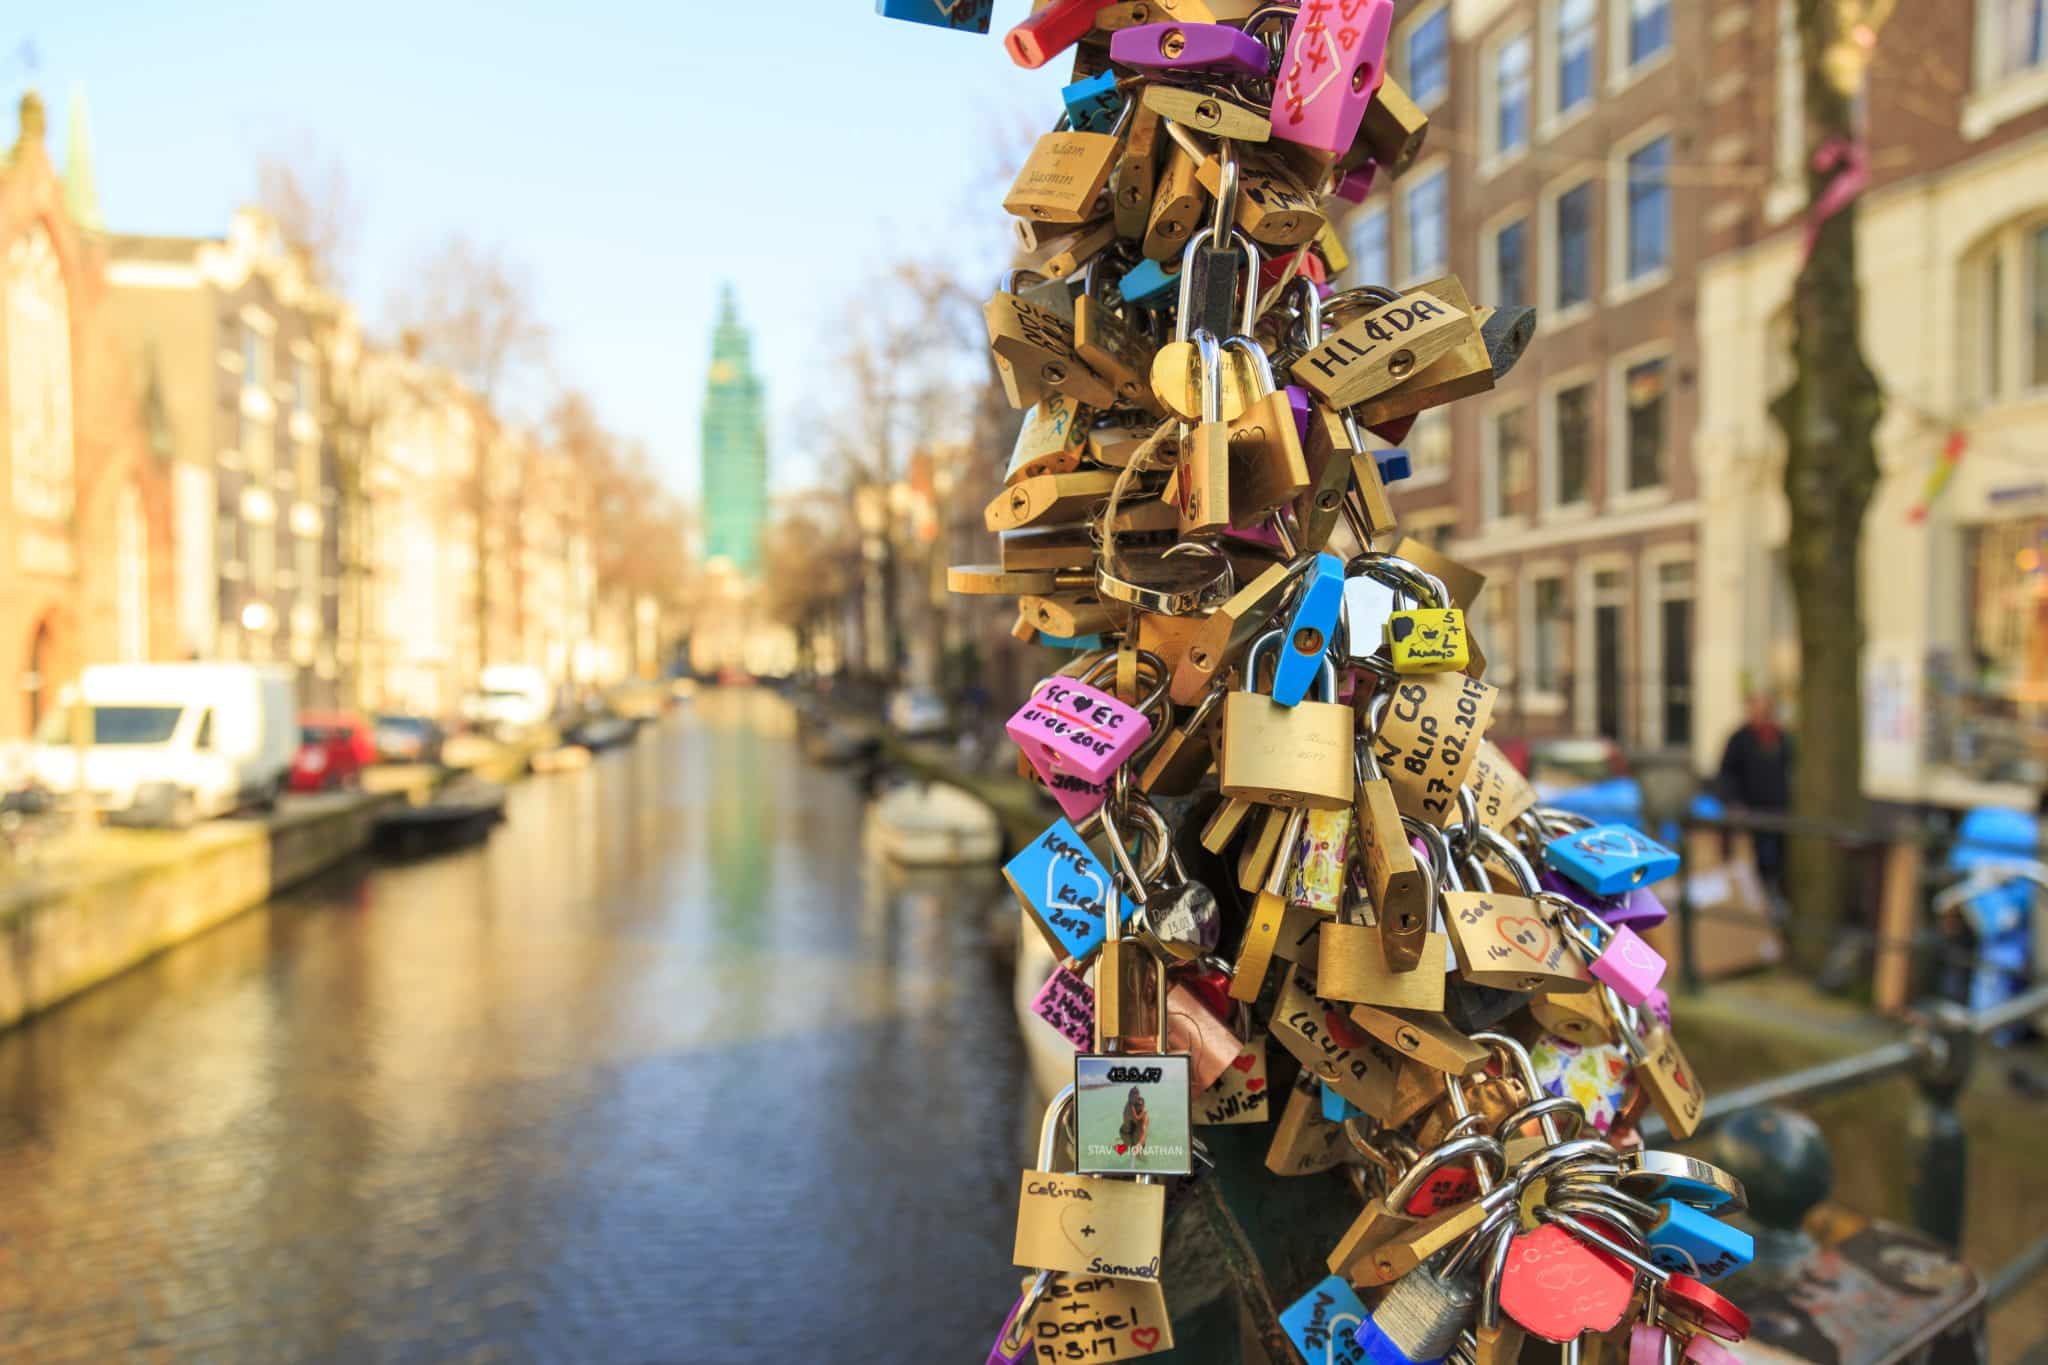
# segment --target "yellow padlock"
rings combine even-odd
[[[1463,612],[1456,608],[1412,608],[1393,611],[1385,625],[1385,636],[1395,673],[1403,675],[1464,670],[1469,665],[1469,642]]]

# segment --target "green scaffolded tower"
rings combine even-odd
[[[732,286],[724,287],[714,335],[701,430],[702,498],[706,559],[713,564],[722,561],[741,576],[753,577],[759,568],[760,545],[768,507],[766,438],[762,386],[752,367],[750,335],[738,318]]]

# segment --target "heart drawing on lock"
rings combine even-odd
[[[1251,1071],[1255,1064],[1257,1059],[1254,1053],[1248,1050],[1239,1054],[1230,1064],[1235,1069],[1247,1072]]]
[[[1501,916],[1494,921],[1497,934],[1511,947],[1540,964],[1545,960],[1553,944],[1550,929],[1538,918],[1531,916]],[[1540,949],[1531,945],[1540,944]]]
[[[1054,898],[1058,889],[1063,859],[1053,858],[1047,862],[1047,879],[1045,895],[1046,908],[1050,910],[1065,909],[1086,916],[1094,917],[1099,913],[1088,906]],[[1072,865],[1074,875],[1086,879],[1093,888],[1098,906],[1107,904],[1107,890],[1091,869],[1077,862]]]
[[[1144,1350],[1151,1350],[1156,1347],[1160,1339],[1160,1330],[1156,1328],[1134,1328],[1131,1333],[1131,1339],[1133,1344]]]
[[[1061,1212],[1059,1222],[1062,1235],[1077,1252],[1086,1255],[1096,1255],[1097,1248],[1092,1244],[1094,1236],[1099,1230],[1095,1225],[1096,1219],[1092,1205],[1087,1202],[1075,1201],[1069,1203]]]
[[[1256,1093],[1264,1089],[1266,1082],[1265,1077],[1251,1077],[1244,1083],[1244,1087],[1247,1092]]]

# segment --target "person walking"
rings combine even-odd
[[[1789,809],[1792,742],[1777,721],[1776,699],[1767,691],[1757,691],[1748,698],[1745,722],[1728,737],[1714,786],[1721,799],[1731,807],[1764,814],[1779,814]],[[1783,897],[1785,839],[1780,832],[1758,830],[1751,835],[1758,876],[1773,893]]]

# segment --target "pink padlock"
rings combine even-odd
[[[1086,683],[1057,677],[1043,681],[1023,707],[1011,717],[1005,728],[1049,782],[1053,773],[1069,773],[1094,783],[1103,782],[1152,735],[1152,723],[1141,711]]]
[[[1671,1025],[1671,1011],[1668,996],[1660,987],[1650,991],[1643,1005],[1666,1029]]]
[[[1337,155],[1351,150],[1367,107],[1384,79],[1388,42],[1393,16],[1393,0],[1304,0],[1292,27],[1275,86],[1271,110],[1272,136]]]
[[[1647,1323],[1638,1322],[1631,1327],[1628,1352],[1628,1365],[1663,1365],[1668,1334],[1661,1328]]]
[[[1696,1365],[1742,1365],[1742,1357],[1708,1335],[1701,1333],[1692,1338],[1686,1348],[1683,1359]]]
[[[1093,991],[1082,978],[1064,965],[1059,965],[1031,1001],[1033,1013],[1055,1029],[1080,1052],[1092,1051],[1094,1044],[1095,1003]]]
[[[1026,756],[1032,767],[1031,777],[1053,797],[1068,819],[1078,824],[1092,814],[1104,803],[1108,790],[1108,782],[1091,782],[1077,774],[1054,771],[1049,775],[1042,770],[1044,766],[1036,755],[1026,749]]]
[[[1613,989],[1616,996],[1631,1007],[1645,1005],[1667,971],[1667,962],[1629,927],[1609,925],[1591,913],[1559,896],[1550,900],[1560,908],[1559,922],[1567,937],[1586,955],[1588,970],[1594,979]]]
[[[1156,653],[1137,651],[1138,675],[1152,684],[1134,708],[1099,688],[1117,672],[1117,655],[1105,654],[1077,680],[1059,675],[1041,681],[1026,704],[1008,720],[1005,728],[1035,770],[1057,791],[1061,778],[1077,778],[1087,784],[1104,785],[1119,767],[1141,750],[1154,732],[1152,717],[1163,707],[1170,678],[1168,667]]]

